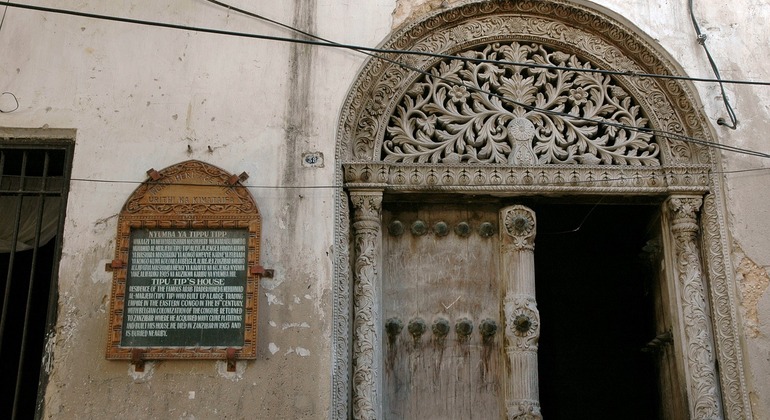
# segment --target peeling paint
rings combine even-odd
[[[146,361],[144,364],[144,370],[140,372],[135,369],[136,366],[133,364],[129,364],[128,373],[135,383],[143,383],[151,380],[154,374],[158,362]]]
[[[300,323],[284,323],[280,329],[285,330],[291,328],[310,328],[310,326],[307,322],[304,322]]]
[[[393,28],[396,28],[409,19],[414,19],[414,18],[428,13],[435,10],[444,9],[448,8],[451,3],[455,3],[458,1],[442,0],[397,0],[396,5],[392,13],[393,23]]]
[[[284,303],[283,302],[279,300],[277,296],[270,293],[265,293],[266,298],[267,296],[268,305],[274,305],[272,304],[279,305],[284,305]]]
[[[53,369],[54,357],[54,353],[56,337],[55,332],[52,331],[47,334],[45,341],[45,347],[43,353],[43,358],[42,365],[45,373],[50,375]]]
[[[236,368],[234,372],[229,372],[227,369],[227,362],[223,360],[216,360],[216,369],[219,376],[232,381],[235,382],[242,380],[245,373],[246,372],[247,362],[243,360],[236,361]]]
[[[264,289],[269,290],[273,290],[279,286],[284,282],[283,278],[277,277],[279,278],[267,279],[261,279],[260,286]]]
[[[103,283],[107,283],[111,282],[112,278],[112,274],[105,270],[104,267],[112,261],[109,259],[101,259],[98,264],[94,268],[94,270],[91,274],[90,279],[93,284]]]
[[[271,342],[268,346],[269,351],[273,354],[277,353],[280,349],[276,344]]]
[[[300,347],[296,347],[295,350],[298,355],[302,357],[306,357],[310,355],[310,351],[307,349]]]
[[[736,255],[737,266],[736,270],[739,289],[741,297],[741,305],[743,312],[744,324],[744,328],[748,337],[755,338],[761,336],[761,322],[759,318],[758,303],[770,285],[770,276],[765,268],[761,267],[743,253],[739,246],[736,246]]]

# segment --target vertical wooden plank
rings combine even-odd
[[[384,338],[387,399],[386,418],[453,419],[479,419],[500,418],[499,365],[500,344],[495,327],[499,325],[500,290],[498,268],[497,209],[489,206],[477,206],[470,209],[457,206],[423,205],[402,205],[386,206],[383,213],[383,301],[386,334]],[[482,321],[488,337],[482,336]]]

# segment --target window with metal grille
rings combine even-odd
[[[61,252],[62,234],[74,143],[74,130],[0,129],[0,306],[0,418],[32,418],[40,415],[43,392],[46,384],[48,371],[44,366],[46,341],[55,327],[58,267]],[[63,137],[51,134],[68,134]]]

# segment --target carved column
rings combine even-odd
[[[375,419],[382,419],[382,357],[380,351],[381,334],[380,329],[382,323],[380,318],[381,284],[380,260],[381,250],[381,213],[382,191],[363,190],[349,192],[354,210],[353,224],[355,253],[354,278],[353,395],[353,417],[360,420]]]
[[[539,315],[536,305],[534,263],[534,243],[536,228],[535,212],[526,207],[517,205],[502,209],[500,214],[501,238],[501,270],[502,282],[505,288],[504,306],[505,326],[505,350],[509,363],[508,376],[504,381],[507,419],[532,420],[542,419],[540,412],[538,381],[537,347],[540,332]]]
[[[698,213],[702,204],[702,198],[698,196],[674,196],[669,199],[667,203],[671,221],[671,231],[674,242],[674,247],[680,314],[683,331],[682,335],[690,413],[692,419],[723,419],[714,355],[714,349],[709,318],[706,307],[706,298],[700,251],[697,240],[698,228]]]

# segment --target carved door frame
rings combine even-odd
[[[630,118],[624,123],[643,126],[640,132],[652,133],[640,149],[623,156],[577,148],[557,152],[554,159],[545,158],[545,152],[532,149],[533,130],[528,120],[543,118],[514,110],[502,122],[506,130],[484,134],[503,144],[499,158],[488,152],[459,156],[451,150],[422,149],[417,138],[413,148],[398,146],[398,118],[404,117],[404,98],[415,93],[418,82],[425,84],[425,75],[413,69],[441,72],[442,59],[425,56],[390,54],[368,60],[353,84],[342,110],[337,136],[336,181],[345,188],[336,195],[333,324],[332,418],[382,418],[383,399],[382,350],[383,321],[380,316],[381,220],[383,193],[402,194],[421,193],[480,194],[510,196],[597,195],[665,198],[664,227],[670,239],[664,247],[672,267],[668,281],[674,286],[679,319],[674,338],[681,348],[691,418],[751,419],[751,415],[742,357],[733,271],[730,263],[719,155],[702,143],[688,142],[693,138],[717,143],[717,139],[701,110],[694,86],[686,81],[613,75],[611,93]],[[484,47],[542,51],[551,59],[608,69],[636,73],[683,75],[681,68],[648,37],[621,18],[570,1],[522,1],[470,2],[401,27],[383,43],[382,48],[437,52],[450,55]],[[575,107],[581,93],[576,86],[567,100]],[[459,104],[466,94],[458,89],[452,98]]]

